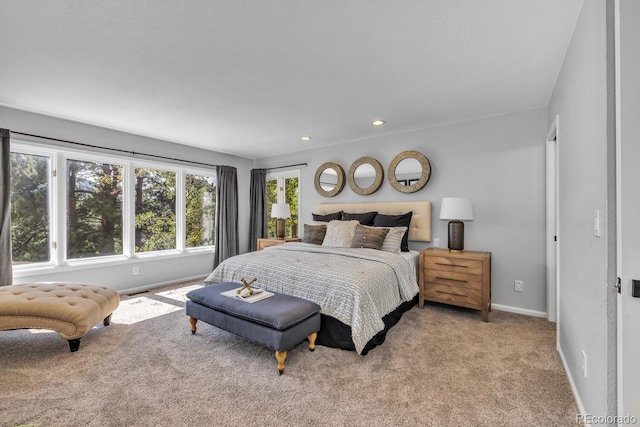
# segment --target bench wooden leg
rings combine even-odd
[[[108,315],[105,319],[104,317],[103,324],[105,326],[109,326],[110,324],[112,314]]]
[[[191,331],[192,334],[195,334],[197,329],[196,326],[198,319],[194,318],[195,317],[190,317]]]
[[[76,339],[70,340],[68,340],[70,349],[71,352],[75,352],[79,349],[80,343],[80,338]]]
[[[275,356],[278,362],[278,371],[281,376],[285,368],[285,361],[287,356],[287,352],[285,350],[284,352],[276,351]]]
[[[316,350],[315,349],[315,343],[317,336],[317,332],[315,332],[308,336],[309,344],[309,349],[312,351]]]

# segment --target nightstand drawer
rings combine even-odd
[[[481,306],[482,302],[482,291],[473,289],[428,283],[426,287],[425,297],[429,300],[444,302],[450,302],[463,303],[474,306]]]
[[[441,270],[474,275],[482,275],[483,272],[482,267],[482,261],[480,260],[455,258],[436,256],[426,257],[426,268],[428,269]]]
[[[425,277],[425,281],[431,283],[473,289],[481,291],[482,289],[482,276],[447,271],[429,270],[424,270]]]

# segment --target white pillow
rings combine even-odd
[[[327,223],[327,230],[323,241],[322,246],[339,247],[351,247],[356,228],[359,224],[359,221],[355,220],[349,221],[333,220]]]
[[[394,253],[400,253],[401,249],[401,244],[403,236],[407,229],[407,227],[389,227],[389,231],[386,236],[382,246],[381,250]]]

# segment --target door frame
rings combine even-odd
[[[558,221],[559,203],[558,199],[559,169],[558,137],[559,133],[559,115],[556,115],[547,134],[546,141],[546,249],[547,317],[549,321],[556,322],[556,330],[559,332],[559,302],[560,298],[559,264],[559,240],[557,237],[559,233]],[[557,335],[557,346],[559,349],[559,333]]]

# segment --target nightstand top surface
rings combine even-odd
[[[487,258],[491,256],[491,252],[475,251],[465,250],[461,252],[452,252],[445,248],[428,248],[423,251],[426,255],[441,256],[445,256],[453,258],[479,259],[483,259]]]

